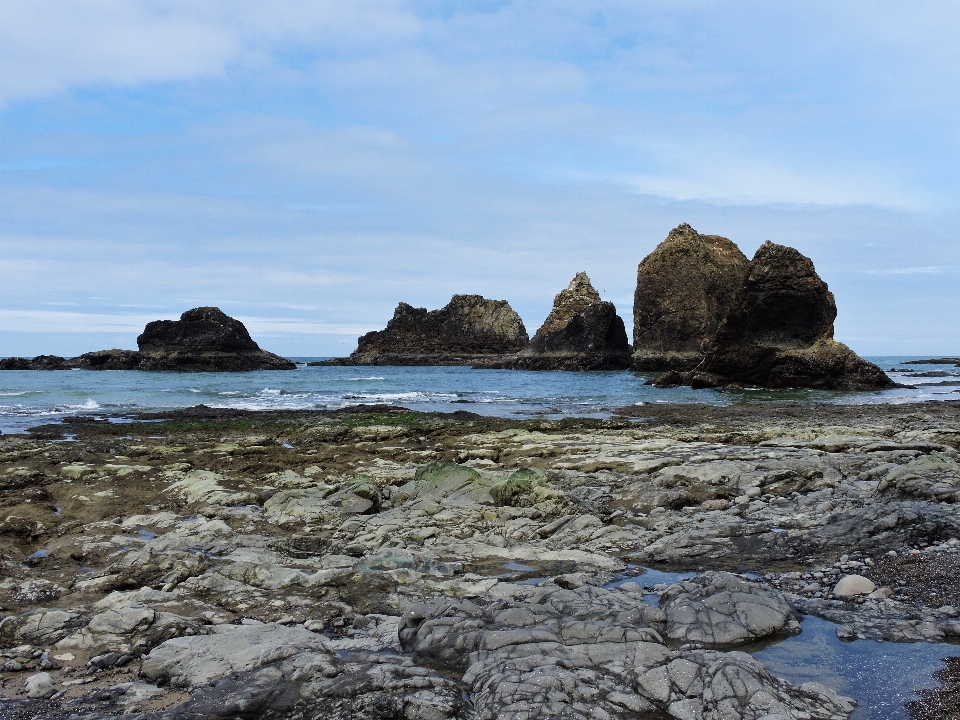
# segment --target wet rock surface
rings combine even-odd
[[[467,365],[490,356],[519,351],[527,344],[529,337],[521,319],[507,301],[487,299],[479,295],[458,294],[443,308],[431,311],[401,302],[384,330],[367,333],[358,339],[358,347],[349,357],[311,363],[318,365]]]
[[[919,691],[920,698],[907,704],[910,717],[914,720],[949,720],[960,716],[960,656],[943,659],[947,667],[934,674],[935,679],[941,684],[937,687],[924,689]]]
[[[734,243],[717,235],[702,235],[685,223],[670,231],[666,239],[639,264],[634,298],[633,367],[638,370],[691,370],[702,361],[705,348],[730,310],[733,298],[746,273],[749,261]]]
[[[603,301],[585,273],[581,272],[574,277],[569,286],[556,295],[551,312],[530,342],[519,354],[478,363],[476,367],[536,370],[596,370],[625,369],[630,366],[630,349],[624,324],[613,303]]]
[[[930,461],[938,468],[934,483],[952,483],[960,432],[956,402],[908,406],[755,405],[635,407],[610,420],[519,421],[369,407],[326,413],[179,412],[125,424],[89,423],[44,428],[27,436],[0,436],[0,564],[0,716],[92,719],[124,713],[149,720],[215,718],[689,718],[848,718],[854,705],[823,685],[787,683],[740,649],[795,633],[797,612],[831,619],[846,639],[957,642],[960,637],[957,568],[960,523],[953,494],[880,486],[900,469]],[[638,565],[691,570],[690,580],[644,588],[631,579]],[[847,576],[863,576],[877,589],[840,597],[833,590]]]

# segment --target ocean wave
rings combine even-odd
[[[347,400],[356,400],[386,402],[394,401],[435,402],[440,402],[454,400],[460,396],[456,393],[431,392],[417,391],[408,391],[410,392],[387,393],[361,393],[345,395],[342,397]]]
[[[23,390],[25,391],[7,392],[0,392],[0,396],[5,397],[16,397],[23,396],[31,394],[42,394],[42,391],[32,390]]]
[[[361,377],[349,378],[349,380],[354,381],[381,381],[385,380],[385,377],[377,376],[371,376],[369,377]]]
[[[14,405],[0,405],[0,416],[25,417],[45,417],[60,416],[81,411],[99,410],[103,407],[91,398],[81,404],[51,405],[34,406],[18,404]]]

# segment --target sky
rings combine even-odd
[[[145,323],[211,304],[242,320],[262,347],[289,356],[346,355],[362,333],[384,327],[399,301],[434,310],[459,292],[509,300],[532,336],[573,274],[584,270],[630,326],[637,264],[680,222],[735,241],[749,258],[765,239],[795,247],[812,259],[838,300],[836,338],[864,355],[960,354],[960,34],[960,1],[735,2],[652,1],[354,2],[185,2],[0,0],[0,355],[75,354],[110,347],[133,348]]]

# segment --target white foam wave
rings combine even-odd
[[[354,381],[381,381],[386,379],[380,376],[371,376],[369,377],[361,377],[349,378],[349,380]]]

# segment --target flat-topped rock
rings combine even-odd
[[[15,357],[11,357],[0,359],[0,370],[65,370],[70,369],[67,359],[60,356],[50,355],[41,355],[33,358]]]
[[[617,314],[614,304],[601,299],[586,273],[580,272],[574,277],[569,286],[556,295],[551,312],[528,345],[518,355],[496,359],[480,366],[485,367],[536,370],[587,370],[626,369],[630,362],[630,349],[623,321]]]
[[[884,389],[895,385],[879,367],[862,359],[846,346],[832,339],[837,311],[834,296],[817,273],[811,260],[794,249],[767,241],[758,249],[732,302],[731,308],[708,347],[704,359],[696,369],[687,373],[669,373],[656,381],[659,386],[687,384],[697,387],[711,387],[736,384],[766,387],[798,387],[837,390]]]
[[[487,357],[516,352],[528,343],[528,334],[519,315],[503,300],[490,300],[478,295],[464,295],[458,294],[442,309],[430,311],[401,302],[384,330],[370,332],[358,338],[358,347],[349,357],[311,363],[315,365],[467,365]]]
[[[179,321],[161,320],[148,323],[137,341],[142,357],[140,370],[217,371],[238,371],[296,369],[295,363],[263,350],[251,337],[242,322],[228,316],[217,307],[198,307],[183,313]]]
[[[131,350],[111,349],[86,353],[80,356],[71,359],[67,362],[71,368],[97,370],[138,370],[143,359],[141,353]]]
[[[746,272],[749,261],[732,241],[718,235],[702,235],[685,223],[670,231],[666,239],[639,264],[634,298],[633,367],[639,370],[681,370],[694,368],[703,358],[706,346],[731,308],[733,298]]]

